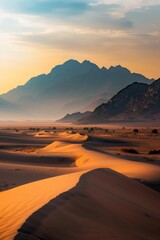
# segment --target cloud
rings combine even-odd
[[[159,27],[160,17],[160,0],[132,0],[128,1],[124,0],[61,0],[0,0],[0,29],[1,39],[5,39],[9,42],[11,42],[16,45],[38,48],[44,47],[50,49],[68,49],[78,51],[81,49],[87,51],[87,49],[97,52],[99,48],[101,52],[108,51],[108,47],[114,51],[119,47],[126,45],[129,48],[135,48],[135,51],[140,45],[143,49],[146,46],[153,48],[152,44],[158,45],[157,40],[160,31]]]
[[[128,1],[124,0],[59,0],[0,0],[0,9],[4,11],[6,14],[10,14],[11,21],[17,21],[14,26],[12,22],[9,21],[9,19],[4,22],[4,26],[8,26],[5,28],[13,32],[11,28],[15,30],[17,24],[17,31],[21,29],[20,25],[25,27],[22,32],[28,32],[30,26],[30,31],[36,31],[33,26],[36,26],[40,33],[47,31],[53,26],[62,30],[62,26],[77,28],[89,29],[98,30],[106,30],[110,29],[113,30],[117,30],[126,29],[126,31],[133,29],[137,24],[137,20],[136,18],[142,8],[147,12],[147,7],[156,4],[156,8],[160,4],[160,0],[144,0],[132,0]],[[155,16],[153,11],[153,18]],[[16,17],[18,21],[14,19]],[[1,22],[1,16],[0,19]]]
[[[117,13],[121,10],[121,6],[117,4],[106,4],[100,3],[97,5],[91,5],[87,12],[84,12],[82,18],[81,18],[78,16],[75,17],[73,23],[78,25],[81,26],[91,28],[96,30],[99,29],[107,29],[105,30],[112,29],[127,29],[132,28],[133,23],[124,16],[118,15]]]
[[[88,8],[88,4],[84,1],[78,1],[60,0],[62,1],[54,0],[26,0],[1,0],[0,4],[0,8],[12,12],[27,14],[31,15],[34,14],[40,15],[41,14],[51,14],[72,15],[78,14],[84,11]]]
[[[95,28],[128,28],[132,27],[132,22],[127,20],[124,16],[118,14],[122,9],[121,4],[107,4],[98,2],[95,0],[89,1],[79,0],[75,1],[71,0],[64,0],[60,1],[56,0],[36,0],[32,1],[30,0],[26,1],[22,0],[1,0],[0,5],[0,9],[3,9],[3,11],[7,11],[13,14],[29,15],[28,17],[35,15],[39,16],[45,20],[48,24],[52,22],[56,22],[58,24],[62,24],[76,25],[86,27],[84,26]]]
[[[101,2],[99,3],[112,4],[118,4],[122,6],[123,6],[123,8],[127,10],[128,12],[128,10],[140,8],[144,6],[147,6],[160,5],[160,0],[127,0],[129,1],[123,0],[103,0],[98,2]]]
[[[156,5],[158,6],[144,6],[138,9],[135,9],[130,11],[126,13],[126,18],[131,21],[134,22],[134,31],[138,34],[146,33],[147,34],[151,32],[158,31],[160,30],[160,5]]]
[[[20,36],[19,42],[21,42],[25,47],[26,43],[33,47],[32,48],[36,49],[37,48],[44,48],[52,50],[57,50],[57,49],[65,51],[74,51],[76,52],[80,51],[85,53],[84,54],[88,52],[101,53],[107,52],[109,50],[113,49],[116,45],[119,46],[127,46],[127,42],[129,42],[130,35],[128,37],[124,31],[111,30],[105,31],[99,31],[98,35],[96,32],[91,30],[90,32],[86,31],[86,32],[80,30],[74,31],[69,31],[69,30],[64,32],[58,31],[39,34],[28,34],[20,35],[19,38]],[[119,43],[116,42],[118,41]]]
[[[127,31],[133,27],[133,22],[125,17],[118,14],[122,7],[118,4],[108,4],[100,3],[99,2],[97,6],[97,1],[88,2],[83,0],[75,1],[71,1],[65,0],[61,1],[49,0],[36,0],[32,1],[16,0],[1,0],[0,5],[1,10],[0,25],[2,27],[0,32],[4,32],[10,34],[14,34],[14,38],[21,33],[22,37],[25,32],[31,35],[39,33],[40,36],[43,36],[44,34],[49,32],[50,34],[59,31],[63,33],[67,31],[73,32],[77,31],[86,32],[97,31],[97,33],[102,30],[108,32],[108,30],[117,30],[117,31],[125,29]]]

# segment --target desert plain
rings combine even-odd
[[[22,124],[14,125],[14,123],[7,126],[0,124],[0,240],[30,240],[35,239],[52,240],[73,240],[87,239],[97,240],[114,239],[142,240],[149,239],[158,240],[160,236],[160,210],[159,206],[160,200],[160,128],[156,126],[157,132],[153,131],[155,127],[149,126],[137,125],[138,127],[129,125],[125,126],[121,125],[104,125],[90,126],[55,124],[51,123],[39,124]]]

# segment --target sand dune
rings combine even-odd
[[[87,140],[88,138],[88,136],[87,135],[83,135],[79,133],[75,133],[71,131],[65,132],[61,132],[57,134],[58,133],[43,131],[41,131],[37,133],[33,136],[42,138],[45,137],[43,138],[52,137],[57,137],[57,139],[60,138],[62,142],[64,139],[64,141],[68,140],[66,141],[75,142],[82,142]]]
[[[28,165],[17,164],[11,163],[13,164],[7,163],[0,163],[0,181],[1,179],[0,188],[0,195],[1,195],[1,191],[5,191],[16,187],[21,185],[48,178],[72,173],[80,171],[75,166],[71,167],[71,162],[70,164],[66,163],[64,167],[64,161],[58,161],[61,162],[57,164],[52,166]],[[1,197],[0,198],[0,204],[1,202]]]
[[[76,145],[74,144],[65,143],[65,142],[56,141],[52,143],[45,147],[40,150],[40,152],[54,152],[52,153],[57,152],[65,152],[69,150],[70,151],[74,150],[75,148],[76,146],[77,148],[77,143]]]
[[[74,201],[69,207],[70,214],[64,216],[60,207],[57,217],[57,230],[59,235],[60,224],[63,224],[62,217],[68,222],[64,233],[68,234],[66,238],[60,235],[60,239],[82,239],[82,234],[88,239],[110,239],[145,239],[146,235],[157,238],[157,223],[159,220],[159,214],[156,199],[159,199],[159,195],[151,190],[127,178],[127,177],[142,179],[142,181],[160,181],[160,167],[151,164],[131,161],[109,155],[104,153],[88,150],[83,146],[83,142],[87,140],[87,136],[79,134],[65,133],[58,134],[55,141],[37,152],[37,154],[43,154],[51,156],[66,156],[75,159],[74,163],[79,172],[46,179],[21,186],[1,193],[0,218],[0,239],[5,240],[13,239],[16,234],[18,229],[30,215],[60,194],[67,191],[75,186],[84,173],[91,172],[82,177],[82,181],[78,184],[78,188],[74,188],[73,195],[76,191],[81,197],[77,198],[78,204],[76,209]],[[71,229],[75,227],[74,235],[77,231],[77,238],[71,238],[67,230]],[[110,170],[93,170],[99,168],[109,168],[127,176],[125,177]],[[130,210],[134,217],[127,216]],[[114,232],[114,226],[116,226],[118,236]],[[46,215],[51,221],[54,216]],[[60,202],[65,204],[65,199],[61,201],[61,194]],[[91,206],[88,213],[87,205]],[[85,201],[81,205],[81,198]],[[83,198],[83,193],[86,198],[86,202]],[[147,226],[147,230],[145,234],[145,226]],[[135,219],[139,219],[137,223]],[[83,211],[83,216],[80,215]],[[72,210],[74,214],[71,214]]]
[[[38,137],[45,137],[43,138],[48,137],[53,137],[55,134],[52,132],[41,131],[37,133],[33,136]]]
[[[72,239],[76,240],[87,239],[99,240],[114,239],[140,240],[150,239],[159,240],[159,229],[160,215],[157,211],[159,208],[160,195],[130,179],[109,169],[97,169],[83,175],[77,185],[72,189],[60,195],[51,201],[37,212],[32,215],[22,227],[15,240],[30,239],[51,239],[68,240]]]
[[[89,150],[88,150],[84,148],[82,143],[80,144],[72,144],[64,142],[61,142],[59,138],[59,141],[56,141],[50,144],[46,147],[41,150],[47,154],[48,153],[60,153],[72,158],[74,157],[75,159],[75,165],[80,168],[91,169],[102,167],[110,168],[127,176],[133,178],[139,178],[145,180],[155,181],[160,180],[160,168],[151,164],[140,162],[135,162],[124,159],[106,154]]]
[[[77,172],[79,173],[74,173],[66,175],[50,178],[43,180],[38,181],[15,188],[1,193],[0,196],[1,201],[0,208],[0,240],[9,240],[14,238],[18,229],[27,218],[34,212],[44,205],[49,201],[57,196],[62,193],[72,188],[78,182],[79,178],[84,172]]]
[[[88,138],[88,136],[87,135],[83,135],[79,133],[72,133],[72,131],[68,132],[65,132],[59,133],[59,137],[61,138],[61,141],[66,140],[77,142],[82,142],[87,140]]]

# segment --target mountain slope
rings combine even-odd
[[[56,121],[56,122],[63,123],[74,123],[83,118],[85,118],[90,117],[88,116],[92,113],[89,111],[83,113],[79,112],[73,113],[72,114],[68,114],[63,118]]]
[[[70,112],[90,110],[86,108],[88,106],[97,99],[103,98],[105,91],[106,100],[110,98],[118,91],[127,86],[127,85],[136,81],[146,83],[150,82],[150,80],[139,74],[132,73],[127,69],[120,66],[112,67],[108,69],[104,67],[100,68],[96,65],[88,61],[79,62],[74,60],[70,60],[62,64],[57,66],[48,74],[43,74],[36,77],[32,78],[24,85],[12,90],[7,93],[0,96],[2,98],[7,101],[11,102],[17,106],[15,113],[24,118],[25,119],[56,119]]]
[[[93,111],[88,118],[84,118],[79,120],[79,122],[84,123],[102,123],[110,121],[139,121],[156,120],[160,119],[160,80],[158,80],[153,83],[149,85],[142,83],[134,83],[128,86],[119,92],[105,104],[103,104],[98,107]]]
[[[146,113],[147,116],[160,116],[160,79],[156,81],[149,86],[147,92],[145,94],[144,98],[142,100],[141,106],[143,106],[143,112]]]

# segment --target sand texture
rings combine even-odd
[[[109,239],[126,239],[130,240],[141,239],[159,239],[160,229],[159,230],[160,215],[157,211],[159,207],[160,198],[159,194],[128,178],[109,169],[96,169],[81,176],[80,180],[74,188],[60,195],[51,201],[28,219],[21,229],[15,240],[30,239],[67,239],[65,240],[73,239],[77,240],[86,239],[102,240]]]
[[[150,162],[139,156],[117,155],[110,151],[111,146],[122,144],[125,146],[131,145],[128,141],[111,140],[103,137],[91,137],[86,134],[76,133],[70,131],[66,132],[50,133],[41,131],[39,136],[32,135],[28,136],[23,135],[21,140],[21,136],[13,134],[14,144],[10,136],[3,136],[3,147],[6,148],[0,150],[0,165],[3,172],[10,174],[9,178],[15,181],[16,187],[10,183],[7,190],[0,193],[0,239],[3,240],[19,239],[23,240],[32,239],[46,240],[77,239],[97,239],[131,239],[135,240],[152,239],[159,239],[160,231],[160,209],[159,207],[160,197],[159,193],[145,186],[141,183],[147,183],[154,184],[160,182],[160,169],[158,161]],[[132,179],[138,179],[140,183]],[[3,179],[5,179],[5,174],[2,175]]]

